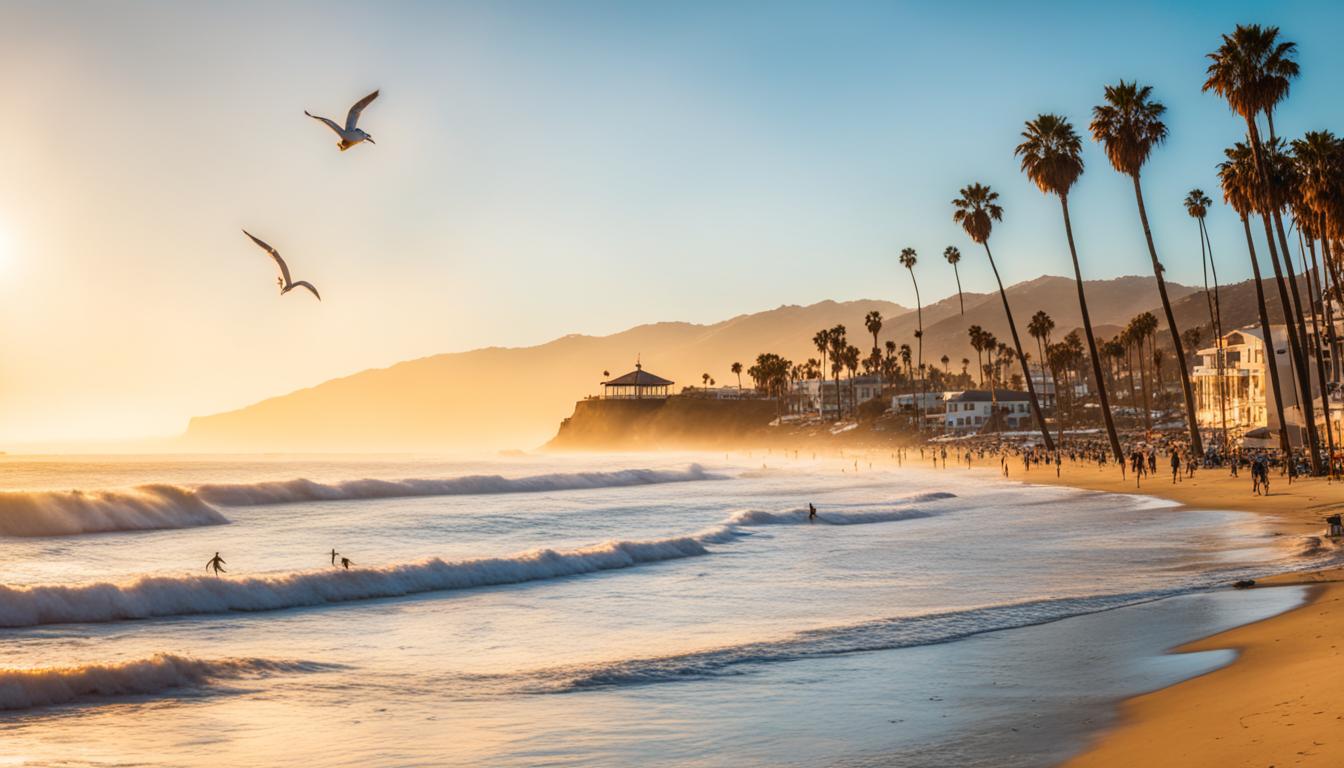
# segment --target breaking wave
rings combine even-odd
[[[0,535],[19,536],[56,536],[118,531],[164,529],[223,524],[229,522],[221,513],[188,489],[170,485],[147,485],[132,489],[113,491],[16,491],[0,492]]]
[[[744,528],[767,523],[764,513],[739,513],[718,525],[690,535],[643,541],[616,540],[569,550],[537,549],[510,556],[452,561],[435,558],[409,563],[351,570],[327,570],[269,574],[255,577],[145,576],[128,582],[16,587],[0,586],[0,627],[25,627],[53,624],[99,622],[235,612],[254,612],[313,606],[432,592],[498,586],[587,574],[711,554],[706,545],[729,543],[751,532]],[[866,512],[867,519],[851,519],[851,523],[884,522],[929,514],[907,509],[890,513]],[[794,516],[805,522],[805,512]]]
[[[380,480],[365,479],[326,484],[304,479],[244,484],[208,484],[195,487],[156,484],[121,490],[97,491],[0,491],[0,536],[59,536],[106,532],[155,530],[226,524],[230,521],[213,505],[249,506],[310,501],[373,499],[423,496],[519,493],[607,488],[678,482],[725,479],[694,464],[683,470],[632,469],[609,472],[564,473],[515,478],[490,475],[437,479]]]
[[[311,662],[281,661],[252,658],[205,660],[161,653],[147,658],[118,663],[24,669],[0,669],[0,710],[20,710],[111,697],[156,694],[175,689],[202,687],[221,680],[285,673],[321,671],[335,667]]]
[[[494,683],[535,693],[564,693],[594,688],[649,684],[745,673],[752,666],[763,664],[949,642],[978,634],[1042,624],[1067,618],[1162,599],[1187,590],[1169,590],[1030,601],[888,619],[804,631],[781,639],[736,645],[681,654],[584,665],[565,666],[508,676],[490,675],[472,676],[475,683]]]
[[[199,497],[213,503],[228,506],[251,506],[302,502],[452,495],[472,495],[522,493],[610,488],[680,482],[727,479],[723,476],[707,472],[697,463],[682,470],[631,469],[607,472],[560,473],[514,478],[492,475],[479,475],[451,478],[390,480],[364,479],[331,483],[322,483],[305,479],[241,484],[210,484],[199,486],[194,490]]]

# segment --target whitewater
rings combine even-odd
[[[88,765],[152,764],[499,765],[1051,765],[1113,717],[1113,701],[1223,663],[1216,654],[1168,657],[1166,647],[1290,606],[1301,595],[1290,590],[1235,593],[1224,587],[1237,578],[1324,562],[1334,549],[1270,534],[1248,514],[1186,510],[1145,499],[1005,483],[988,473],[902,468],[885,455],[836,455],[807,460],[758,451],[751,454],[481,458],[390,457],[7,459],[11,482],[0,503],[0,739],[34,765],[61,763],[76,743]],[[1049,738],[1023,739],[1004,723],[1049,722]],[[227,563],[218,577],[203,568],[216,551]],[[333,564],[332,550],[353,561],[349,571]]]

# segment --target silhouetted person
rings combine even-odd
[[[339,556],[336,550],[333,548],[330,553],[331,561],[331,565],[334,567],[336,564],[336,558]]]
[[[1172,471],[1172,481],[1174,485],[1179,481],[1180,477],[1181,458],[1179,451],[1172,450],[1170,462]]]
[[[817,516],[817,512],[815,506],[811,503],[809,503],[809,523],[815,520]]]
[[[214,556],[206,563],[205,570],[210,571],[212,568],[217,577],[222,572],[226,572],[222,566],[226,562],[220,557],[219,552],[216,552]]]
[[[344,569],[348,571],[352,563],[347,557],[341,557],[340,560],[341,565]]]

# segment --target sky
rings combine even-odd
[[[1071,272],[1058,205],[1026,182],[1012,153],[1025,120],[1045,111],[1063,112],[1082,132],[1105,84],[1138,78],[1166,105],[1170,137],[1143,172],[1146,203],[1169,281],[1202,284],[1197,231],[1180,202],[1197,185],[1217,199],[1215,165],[1244,127],[1216,96],[1200,92],[1206,55],[1236,23],[1275,24],[1298,45],[1302,74],[1275,120],[1281,135],[1344,126],[1344,53],[1335,40],[1344,7],[1325,3],[1117,3],[683,2],[92,2],[8,1],[0,5],[0,46],[8,103],[0,152],[0,444],[172,435],[190,419],[399,360],[480,347],[533,345],[569,333],[604,334],[663,319],[711,323],[745,312],[830,299],[882,298],[913,306],[914,292],[896,257],[902,247],[916,247],[922,298],[930,302],[956,291],[942,249],[959,246],[966,290],[993,290],[988,262],[949,218],[957,189],[976,180],[999,190],[1006,214],[991,240],[1005,283]],[[1151,273],[1130,185],[1088,140],[1087,170],[1070,199],[1084,275],[1090,279]],[[1208,218],[1221,280],[1249,277],[1240,226],[1221,203]],[[341,119],[350,104],[376,87],[383,91],[360,121],[378,143],[337,152],[334,135],[302,110]],[[239,232],[243,226],[269,242],[324,296],[277,295],[275,267]]]

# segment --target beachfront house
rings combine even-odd
[[[674,382],[642,370],[642,363],[637,363],[634,371],[601,383],[604,399],[666,399],[669,395],[669,389]]]
[[[865,375],[848,379],[842,378],[839,382],[839,393],[834,380],[806,379],[794,382],[792,393],[792,399],[798,411],[816,413],[824,417],[837,417],[837,403],[841,403],[847,413],[855,406],[881,396],[885,385],[881,377],[874,375]]]
[[[944,408],[942,426],[946,432],[954,434],[968,434],[976,432],[988,425],[996,407],[1003,417],[1005,429],[1031,428],[1033,420],[1029,395],[1025,392],[1010,390],[997,390],[993,393],[987,390],[964,390],[942,393]]]

